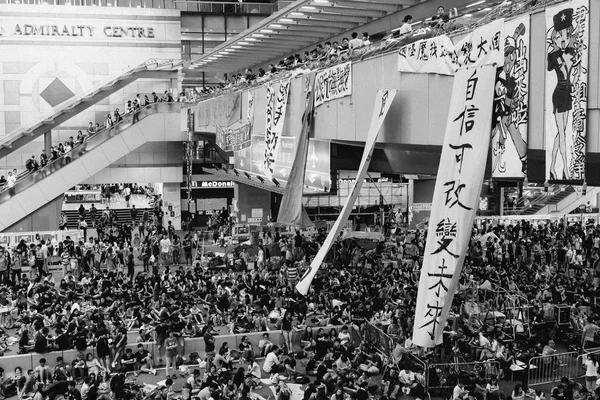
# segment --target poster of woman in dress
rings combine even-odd
[[[493,124],[492,129],[492,177],[497,178],[524,178],[527,170],[527,144],[529,76],[530,21],[528,15],[505,23],[503,36],[504,50],[504,65],[497,69],[495,88]]]
[[[589,23],[589,0],[575,0],[546,9],[547,47],[546,96],[545,118],[546,178],[552,181],[581,181],[585,179],[586,129],[587,103],[587,90]]]

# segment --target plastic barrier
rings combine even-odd
[[[21,367],[26,375],[27,369],[33,369],[39,365],[40,358],[45,358],[49,367],[54,367],[56,364],[57,357],[63,357],[64,362],[71,364],[76,358],[79,351],[75,350],[67,350],[65,351],[55,351],[43,354],[37,353],[6,355],[0,358],[0,364],[9,376],[12,376],[16,367]],[[238,350],[242,337],[247,336],[249,341],[252,345],[256,355],[258,355],[258,344],[264,333],[269,333],[269,339],[273,344],[281,346],[283,343],[283,336],[280,330],[274,330],[266,332],[251,332],[243,334],[223,335],[215,336],[215,349],[218,350],[224,342],[228,343],[230,349]],[[193,352],[199,353],[199,359],[203,360],[206,354],[204,340],[201,336],[194,338],[185,338],[185,356],[187,357]],[[156,342],[144,342],[143,345],[152,355],[156,364],[160,359],[164,359],[164,347],[160,355]],[[293,351],[301,350],[300,341],[303,331],[293,331],[292,337]],[[313,335],[321,328],[327,333],[334,328],[339,332],[341,326],[327,326],[325,327],[312,327]],[[90,353],[97,358],[96,347],[89,347],[81,353],[85,354]],[[126,348],[131,348],[135,353],[138,344],[134,341],[127,344]]]

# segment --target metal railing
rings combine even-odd
[[[488,361],[456,363],[438,363],[430,364],[426,372],[427,390],[442,395],[451,392],[459,380],[464,384],[466,389],[470,390],[475,387],[475,383],[483,371],[486,379],[499,375],[500,369],[500,364],[498,361],[490,360]]]
[[[3,189],[0,193],[0,204],[26,189],[41,181],[50,175],[61,169],[67,164],[66,159],[70,156],[71,162],[80,158],[85,154],[100,146],[109,139],[123,132],[128,128],[150,115],[175,111],[181,109],[182,103],[172,102],[162,102],[160,103],[153,103],[142,108],[135,116],[136,122],[133,121],[134,117],[133,113],[123,115],[123,120],[115,124],[110,128],[104,128],[89,137],[81,144],[75,146],[69,153],[65,154],[41,168],[31,173],[28,173],[18,179],[13,187]]]
[[[577,377],[581,368],[581,363],[578,352],[574,352],[558,353],[553,355],[534,357],[530,359],[529,364],[525,368],[527,372],[529,386],[540,385],[559,382],[563,376],[571,379]]]
[[[229,2],[218,2],[191,0],[0,0],[0,4],[18,4],[41,5],[89,6],[106,7],[139,8],[178,9],[182,11],[214,13],[243,14],[270,14],[277,11],[277,4],[253,2],[249,3]]]

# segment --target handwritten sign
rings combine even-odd
[[[413,334],[413,343],[424,347],[434,347],[442,342],[442,331],[448,316],[468,245],[478,205],[489,144],[496,67],[490,65],[477,68],[459,70],[455,75],[450,108],[433,199],[423,263],[418,291]]]
[[[420,73],[434,73],[446,75],[454,75],[455,71],[455,67],[452,63],[452,55],[454,51],[454,46],[450,38],[445,35],[422,40],[402,46],[399,51],[398,64],[397,70],[401,72]]]
[[[315,79],[315,107],[329,101],[351,95],[352,91],[352,62],[348,62],[324,70],[317,73]]]

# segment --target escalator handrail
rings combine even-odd
[[[119,134],[134,125],[133,120],[134,113],[123,114],[123,119],[109,128],[104,127],[92,135],[88,136],[84,142],[74,146],[70,152],[71,162],[75,161],[86,153],[103,144],[106,140]],[[64,162],[67,152],[38,170],[21,176],[12,187],[6,187],[0,190],[0,204],[13,197],[17,194],[39,182],[65,166]],[[156,102],[141,108],[137,113],[139,117],[139,121],[150,115],[178,110],[183,106],[183,103],[175,102]]]
[[[53,108],[51,112],[41,117],[33,123],[13,131],[0,140],[0,146],[10,145],[13,142],[23,136],[24,133],[43,125],[45,121],[51,120],[59,115],[63,114],[68,109],[78,104],[86,98],[92,96],[104,87],[112,85],[125,78],[138,72],[149,70],[172,70],[177,68],[182,65],[182,61],[174,60],[159,60],[151,59],[141,64],[128,68],[118,73],[95,85],[91,88],[68,99]]]

